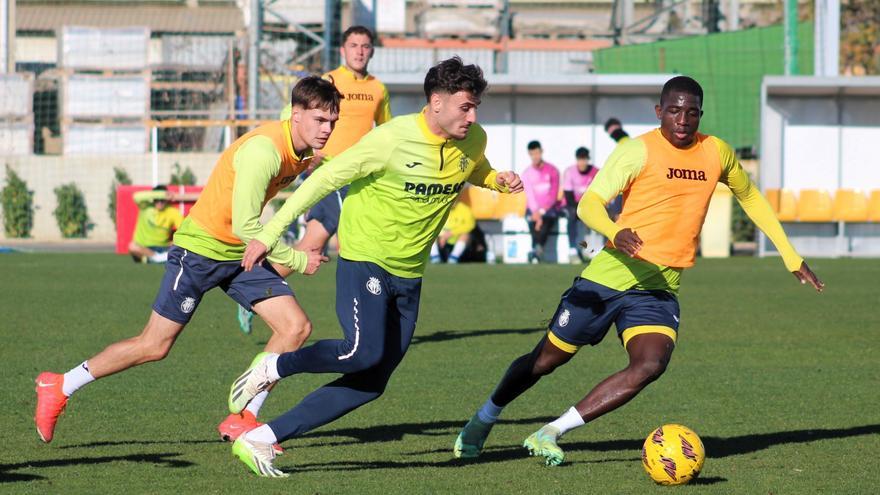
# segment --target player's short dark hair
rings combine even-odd
[[[605,121],[604,126],[604,130],[607,132],[609,128],[610,127],[615,125],[622,128],[622,124],[620,120],[615,117],[610,117]]]
[[[341,40],[341,44],[344,45],[347,40],[350,36],[355,34],[368,36],[371,44],[375,44],[375,36],[373,32],[368,28],[364,26],[360,25],[354,25],[345,30],[342,35]]]
[[[468,91],[476,97],[480,97],[488,85],[483,75],[483,71],[475,64],[465,65],[457,55],[441,62],[429,69],[424,81],[424,92],[427,100],[430,101],[431,94],[439,92],[454,94],[460,91]]]
[[[306,110],[318,108],[335,112],[339,112],[339,104],[343,96],[336,88],[333,83],[318,76],[309,76],[298,81],[291,92],[291,107],[299,106]]]
[[[687,76],[676,76],[666,82],[661,90],[660,103],[662,105],[665,99],[673,92],[679,92],[695,96],[699,99],[700,106],[702,106],[703,100],[703,92],[702,88],[698,82],[692,78]]]
[[[153,191],[167,191],[167,186],[163,184],[160,184],[153,187]]]
[[[536,140],[531,140],[527,145],[527,149],[530,150],[538,149],[542,149],[541,143],[540,142]]]
[[[588,148],[584,147],[580,147],[576,149],[575,155],[577,159],[589,159],[590,157],[590,152]]]

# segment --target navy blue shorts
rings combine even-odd
[[[422,278],[405,278],[393,275],[375,263],[363,261],[351,261],[339,257],[336,278],[336,313],[346,339],[352,348],[340,353],[338,359],[342,361],[353,358],[360,353],[394,356],[395,364],[402,358],[408,347],[414,332],[418,315]]]
[[[204,294],[213,288],[219,286],[233,299],[247,309],[251,309],[253,304],[262,300],[274,297],[288,295],[292,296],[293,292],[287,283],[266,261],[249,272],[245,272],[238,261],[218,261],[197,254],[174,245],[169,251],[165,273],[158,293],[152,308],[161,316],[182,324],[188,323]]]
[[[569,352],[575,352],[579,346],[599,344],[613,324],[617,327],[618,335],[625,345],[630,338],[641,333],[663,333],[675,340],[679,328],[680,308],[676,297],[671,293],[660,290],[651,291],[634,289],[619,291],[577,276],[572,285],[563,295],[551,322],[549,339],[558,347]]]
[[[306,216],[306,221],[317,220],[331,236],[337,232],[341,210],[342,203],[348,191],[348,184],[342,188],[324,197],[309,210]]]

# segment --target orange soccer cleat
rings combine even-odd
[[[34,419],[37,431],[43,441],[49,443],[53,439],[54,431],[58,418],[63,412],[67,404],[68,398],[63,392],[62,388],[64,375],[48,372],[42,372],[36,380],[37,405]]]
[[[230,442],[233,442],[244,433],[265,424],[258,421],[252,412],[245,410],[238,414],[231,414],[222,422],[218,426],[218,431],[222,440]],[[277,442],[273,446],[276,455],[283,455],[283,449]]]

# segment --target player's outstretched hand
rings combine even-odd
[[[322,254],[321,250],[317,249],[310,249],[305,251],[308,257],[308,262],[306,268],[304,272],[305,275],[312,275],[317,272],[321,264],[329,261],[329,258]]]
[[[800,268],[796,271],[792,272],[797,279],[803,284],[809,283],[811,285],[815,288],[817,292],[822,292],[825,286],[825,285],[808,266],[806,262],[802,262]]]
[[[241,265],[245,271],[251,271],[255,265],[260,264],[266,257],[268,249],[266,245],[256,239],[252,239],[248,244],[245,250]]]
[[[623,228],[615,236],[613,243],[614,247],[631,257],[635,257],[643,245],[643,242],[635,231],[629,228]]]
[[[502,187],[506,185],[510,193],[519,193],[524,190],[522,182],[518,174],[511,171],[504,171],[498,173],[496,176],[496,184]]]

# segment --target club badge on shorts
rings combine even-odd
[[[366,284],[366,288],[371,294],[376,295],[380,295],[382,290],[380,281],[375,277],[370,277]]]
[[[558,323],[560,327],[564,327],[567,326],[570,320],[570,311],[566,308],[560,315],[558,319]]]
[[[181,311],[185,314],[189,314],[194,310],[195,306],[195,299],[191,297],[187,297],[181,302],[180,307]]]

